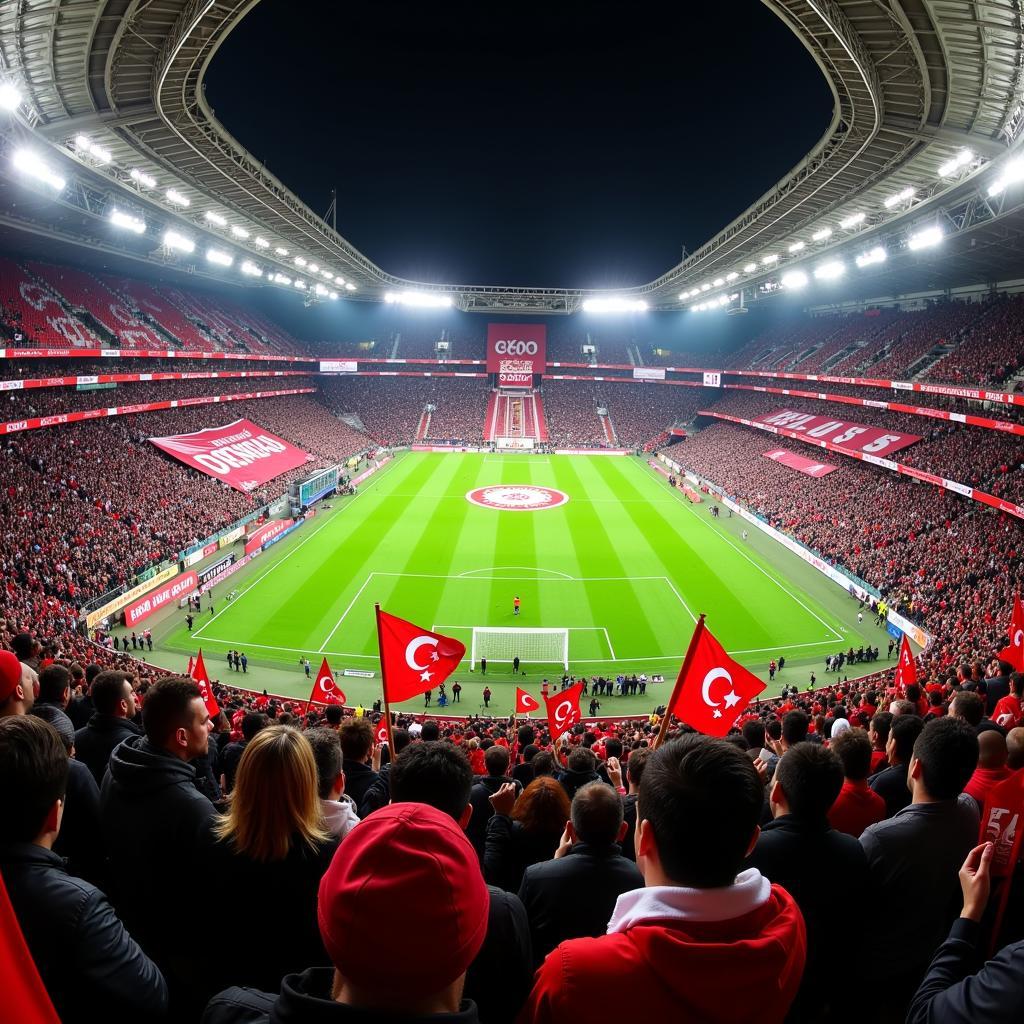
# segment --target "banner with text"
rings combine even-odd
[[[320,372],[325,373],[356,373],[358,369],[357,361],[353,360],[320,360]]]
[[[220,480],[235,489],[246,492],[304,463],[312,457],[302,450],[246,419],[240,419],[223,426],[209,428],[192,433],[148,438],[156,447],[196,470]]]
[[[293,525],[294,519],[284,519],[274,520],[258,528],[250,534],[245,544],[244,553],[248,555],[264,546],[273,538],[283,533]]]
[[[664,380],[666,375],[666,368],[652,367],[633,367],[633,376],[634,380]]]
[[[836,470],[837,466],[825,463],[816,462],[785,449],[777,449],[763,453],[764,457],[780,463],[788,467],[813,477],[820,478]]]
[[[195,570],[190,570],[177,576],[169,582],[148,594],[141,600],[125,608],[124,614],[125,626],[133,627],[166,605],[175,603],[177,599],[191,593],[197,588],[198,578]]]
[[[542,374],[546,368],[546,325],[540,323],[528,324],[514,324],[492,323],[488,325],[487,369],[488,373],[497,373],[499,386],[526,387],[532,386],[534,374]]]
[[[756,418],[754,422],[789,430],[819,441],[827,441],[843,449],[883,456],[889,455],[922,439],[920,435],[892,432],[879,428],[831,418],[827,416],[808,414],[787,409],[783,409]]]

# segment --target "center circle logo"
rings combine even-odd
[[[466,499],[472,503],[482,507],[506,511],[536,511],[559,507],[569,501],[568,495],[559,490],[540,486],[528,485],[495,485],[472,490],[466,494]]]

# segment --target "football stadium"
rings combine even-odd
[[[1019,1022],[1024,1015],[1024,13],[1019,0],[739,0],[723,5],[468,6],[286,4],[281,0],[0,0],[0,567],[0,778],[0,977],[11,1022],[561,1024],[595,1015],[699,1023]],[[868,976],[851,991],[844,970],[866,958]]]

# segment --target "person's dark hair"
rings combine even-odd
[[[90,687],[96,677],[100,675],[103,670],[101,666],[95,663],[90,663],[85,670],[85,676],[86,682]]]
[[[392,753],[392,759],[398,756],[412,741],[412,737],[407,729],[392,727],[392,736],[394,743],[394,750]]]
[[[259,712],[249,712],[244,715],[241,724],[241,733],[245,741],[250,741],[263,729],[269,725],[269,720],[266,714]]]
[[[527,765],[531,764],[534,757],[539,752],[539,748],[534,744],[531,743],[522,749],[522,755],[523,763]]]
[[[947,716],[935,719],[924,727],[913,746],[913,755],[920,764],[924,786],[929,796],[936,800],[952,800],[959,796],[976,768],[979,755],[979,743],[975,729],[965,720]]]
[[[890,728],[890,736],[893,740],[896,757],[901,764],[908,764],[914,749],[914,745],[924,726],[923,720],[913,715],[898,715],[893,718]]]
[[[609,738],[604,741],[604,746],[606,758],[616,757],[615,758],[621,759],[623,748],[621,741],[613,738]]]
[[[1024,672],[1018,672],[1014,671],[1009,678],[1009,689],[1012,694],[1019,697],[1024,695]]]
[[[884,749],[888,739],[893,719],[893,715],[889,712],[878,712],[871,718],[870,727],[877,733],[882,750]]]
[[[911,683],[906,686],[904,693],[905,698],[912,703],[917,704],[921,697],[921,690],[919,685],[915,683]]]
[[[551,752],[542,750],[537,753],[530,762],[534,770],[535,779],[541,777],[548,776],[552,776],[555,770],[555,759]]]
[[[473,773],[468,758],[460,749],[449,743],[433,741],[414,743],[405,748],[392,764],[389,775],[391,798],[393,803],[418,803],[430,805],[458,821],[469,802],[473,781]]]
[[[38,701],[43,703],[58,704],[62,703],[65,690],[70,689],[72,677],[70,671],[62,665],[52,663],[39,673],[39,692]]]
[[[124,698],[125,684],[130,678],[125,672],[114,670],[109,670],[100,673],[93,682],[90,693],[95,711],[100,714],[111,715],[116,714],[120,701]]]
[[[638,823],[644,821],[652,831],[664,873],[677,885],[702,888],[731,886],[748,852],[763,810],[764,790],[750,757],[726,742],[692,734],[659,747],[647,760],[640,787],[637,811]]]
[[[629,782],[635,786],[639,787],[647,761],[653,752],[649,747],[641,747],[633,750],[630,754],[626,764],[627,777]]]
[[[190,706],[193,700],[203,697],[199,687],[192,679],[176,676],[169,676],[159,680],[147,690],[143,710],[143,726],[147,737],[152,744],[162,748],[169,742],[178,728],[187,727],[191,720]]]
[[[931,690],[928,695],[928,702],[931,707],[940,707],[944,702],[944,696],[942,692],[938,690]]]
[[[979,694],[969,691],[962,691],[953,698],[951,712],[960,717],[970,725],[976,728],[981,722],[984,717],[985,707],[985,702]]]
[[[778,718],[773,718],[770,719],[765,727],[765,731],[768,738],[777,741],[781,738],[782,732],[782,725]]]
[[[566,763],[567,770],[580,773],[593,772],[596,768],[596,757],[589,749],[581,747],[577,747],[572,749],[568,755]]]
[[[338,731],[344,758],[351,761],[363,762],[372,750],[374,738],[374,729],[365,717],[345,719]]]
[[[324,713],[325,721],[332,726],[338,726],[342,721],[344,716],[342,707],[338,705],[328,705]]]
[[[762,721],[755,719],[750,719],[743,724],[741,731],[743,737],[746,742],[748,749],[759,750],[765,747],[765,729]]]
[[[510,753],[507,747],[496,744],[486,750],[484,756],[484,763],[488,775],[494,777],[501,777],[507,774],[510,761]]]
[[[66,747],[55,729],[37,717],[20,715],[0,718],[0,772],[7,795],[0,819],[0,842],[32,843],[40,833],[46,816],[56,800],[64,798],[69,770],[69,761]]]
[[[440,737],[439,725],[435,722],[428,721],[423,724],[420,737],[423,742],[432,742],[437,741]]]
[[[523,748],[535,742],[536,734],[534,727],[530,725],[521,725],[518,730],[518,739],[520,747]]]
[[[794,710],[786,713],[782,720],[782,738],[789,747],[806,740],[809,728],[809,717],[804,711]]]
[[[336,731],[325,727],[319,727],[308,730],[304,734],[311,745],[316,766],[318,781],[318,794],[321,799],[329,798],[336,780],[342,769],[342,755],[340,741]]]
[[[860,781],[866,779],[870,770],[872,751],[871,743],[864,729],[855,728],[843,731],[832,743],[832,749],[842,763],[844,776],[853,781]]]
[[[611,787],[602,782],[593,782],[580,787],[573,797],[570,816],[578,841],[597,847],[606,847],[618,841],[618,835],[623,819],[623,805],[621,796]]]
[[[807,821],[819,821],[826,816],[839,793],[843,783],[843,768],[839,759],[832,750],[820,744],[804,742],[789,748],[780,760],[774,777],[783,790],[791,815]]]
[[[11,647],[18,660],[23,662],[31,658],[35,652],[36,642],[31,634],[25,632],[14,635],[11,641]]]

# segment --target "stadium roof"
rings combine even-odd
[[[853,265],[857,256],[878,246],[886,250],[886,293],[1019,276],[1022,215],[1017,189],[991,190],[994,180],[1016,181],[1003,167],[1014,158],[1024,117],[1024,27],[1018,0],[887,0],[762,0],[803,42],[835,96],[833,120],[819,142],[790,173],[703,246],[651,283],[610,295],[571,289],[425,283],[399,279],[365,257],[246,151],[217,120],[204,98],[203,77],[223,40],[260,0],[22,0],[0,5],[0,79],[14,85],[23,100],[12,119],[0,112],[0,143],[8,156],[27,144],[67,175],[68,187],[42,201],[25,201],[22,188],[0,192],[0,222],[99,244],[90,223],[121,203],[141,220],[185,233],[197,241],[197,254],[209,247],[225,250],[290,287],[298,275],[307,289],[378,300],[388,293],[440,293],[460,308],[495,313],[563,313],[577,311],[588,298],[612,298],[662,309],[684,308],[711,300],[724,306],[772,292],[795,265],[811,277],[824,261]],[[198,257],[155,244],[148,230],[128,248],[142,258],[224,275]],[[910,236],[938,225],[945,238],[941,259],[908,244]],[[794,111],[766,110],[761,115],[787,119]],[[5,159],[2,174],[17,177]]]

